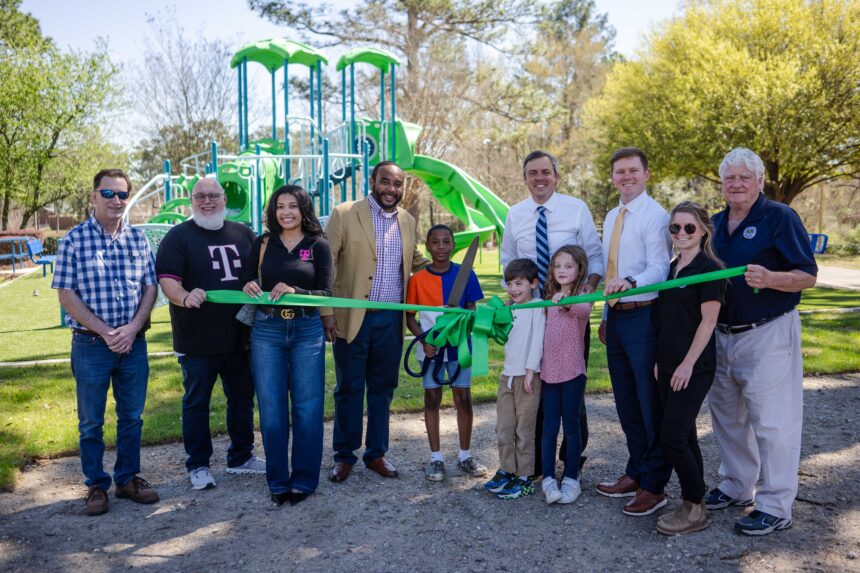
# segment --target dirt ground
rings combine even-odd
[[[633,518],[620,513],[624,500],[601,497],[593,490],[597,482],[616,477],[624,467],[625,447],[610,395],[588,396],[591,433],[581,499],[569,506],[546,506],[542,494],[514,501],[499,501],[480,490],[481,481],[463,477],[451,466],[456,454],[456,427],[452,410],[443,414],[443,446],[449,466],[449,479],[442,483],[426,482],[422,473],[428,454],[421,414],[392,416],[390,459],[398,465],[401,478],[387,481],[359,465],[347,482],[336,486],[323,478],[318,493],[296,507],[272,505],[262,476],[234,476],[225,474],[226,439],[217,438],[212,468],[218,488],[192,492],[185,476],[181,443],[145,448],[142,474],[158,488],[163,501],[151,507],[111,498],[111,512],[96,518],[82,514],[83,484],[77,457],[37,462],[22,474],[17,491],[0,495],[0,571],[84,571],[91,573],[132,569],[159,571],[530,571],[860,571],[860,374],[806,379],[804,432],[799,495],[794,509],[794,528],[757,539],[733,534],[732,524],[743,512],[735,508],[713,513],[712,527],[702,532],[670,539],[654,532],[656,516]],[[494,405],[477,406],[473,452],[488,466],[495,469]],[[709,486],[717,482],[718,454],[707,414],[700,416],[699,427]],[[331,423],[327,423],[323,477],[330,466]],[[669,509],[678,503],[679,488],[672,478]],[[113,452],[106,455],[106,466],[113,466]]]

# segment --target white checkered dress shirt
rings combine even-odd
[[[143,285],[156,285],[153,255],[143,232],[126,224],[121,226],[115,238],[106,233],[96,219],[93,217],[71,230],[60,243],[52,288],[73,290],[90,310],[110,327],[117,327],[131,322],[141,301]],[[86,329],[67,314],[67,323],[71,328]]]
[[[403,272],[403,246],[397,216],[397,211],[386,213],[370,194],[368,197],[376,242],[377,255],[376,270],[372,282],[369,300],[383,302],[402,302],[404,281]]]

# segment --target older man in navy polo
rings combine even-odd
[[[755,510],[738,521],[735,527],[738,532],[750,535],[763,535],[792,526],[792,505],[797,493],[803,410],[803,373],[800,318],[796,309],[803,289],[815,286],[817,269],[807,232],[797,214],[789,206],[764,198],[764,164],[757,154],[747,149],[737,147],[725,157],[719,169],[726,209],[714,216],[714,246],[719,257],[730,267],[747,265],[745,276],[733,278],[717,324],[717,371],[709,396],[714,432],[721,454],[720,473],[724,480],[705,499],[706,506],[711,510],[755,504]],[[762,485],[754,492],[760,476]]]
[[[137,475],[140,471],[141,416],[144,409],[148,379],[147,345],[144,336],[157,293],[153,256],[143,233],[123,222],[123,216],[131,191],[129,176],[117,169],[106,169],[95,175],[92,198],[94,215],[70,231],[60,245],[52,287],[59,290],[59,300],[68,313],[67,322],[72,331],[71,369],[76,381],[81,463],[88,490],[85,500],[85,512],[89,515],[103,514],[109,510],[107,492],[113,480],[103,467],[103,429],[108,390],[112,383],[117,416],[116,461],[114,467],[115,496],[146,504],[157,502],[160,497],[147,481]]]

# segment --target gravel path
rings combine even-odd
[[[596,482],[615,477],[623,467],[625,447],[610,395],[587,397],[592,436],[583,481],[584,494],[573,506],[546,506],[542,494],[515,501],[498,501],[480,490],[480,481],[466,478],[450,467],[447,482],[430,484],[422,476],[427,450],[421,414],[393,415],[390,459],[398,465],[402,477],[387,481],[358,465],[349,480],[339,486],[323,480],[317,493],[299,506],[278,508],[269,502],[263,477],[225,475],[225,439],[218,438],[212,468],[219,487],[195,493],[188,486],[180,443],[146,448],[143,455],[144,476],[158,488],[163,501],[151,507],[111,498],[111,512],[95,519],[82,514],[83,487],[77,457],[38,462],[23,472],[16,492],[0,494],[0,571],[86,571],[90,573],[141,568],[156,571],[528,571],[860,571],[860,374],[806,379],[803,451],[794,528],[759,539],[735,535],[731,527],[742,511],[734,509],[714,513],[710,530],[672,539],[654,532],[655,516],[634,519],[620,513],[625,500],[604,498],[594,492]],[[477,406],[474,451],[485,464],[495,468],[494,405]],[[709,485],[716,483],[717,453],[708,415],[700,416],[699,425]],[[443,413],[443,447],[450,464],[456,453],[456,427],[452,410]],[[670,509],[679,501],[677,481],[670,483]],[[325,444],[331,444],[331,423],[327,423]],[[323,471],[329,467],[327,450]]]

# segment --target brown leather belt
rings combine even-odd
[[[649,306],[655,303],[656,299],[649,299],[651,300],[641,301],[619,302],[609,308],[613,310],[618,311],[627,311],[645,307]]]

